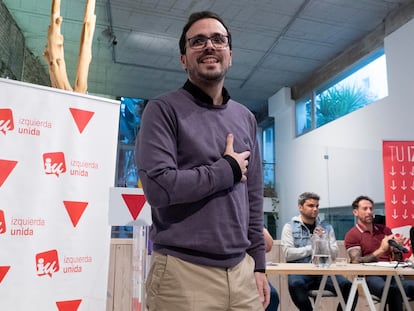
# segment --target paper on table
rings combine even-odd
[[[409,266],[409,264],[405,262],[389,261],[391,262],[380,261],[378,262],[362,263],[365,265],[375,266],[386,267],[393,267],[391,268],[400,267],[405,267]]]

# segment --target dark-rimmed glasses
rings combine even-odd
[[[199,50],[205,48],[207,44],[207,41],[210,40],[214,48],[219,49],[223,49],[229,46],[229,36],[220,34],[216,34],[210,37],[202,35],[197,35],[193,37],[187,39],[190,48],[195,50]]]

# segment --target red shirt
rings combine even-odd
[[[375,250],[379,248],[382,240],[384,236],[392,234],[391,229],[383,225],[378,224],[374,224],[372,233],[364,226],[360,224],[357,224],[353,227],[346,233],[344,243],[347,251],[352,248],[360,248],[362,257],[372,254]],[[388,251],[377,257],[378,261],[392,261],[392,253]]]

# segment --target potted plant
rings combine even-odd
[[[278,218],[279,220],[278,213],[278,209],[279,199],[276,192],[273,182],[269,182],[264,185],[264,194],[263,192],[264,198],[264,211],[267,212],[271,212],[277,221]]]

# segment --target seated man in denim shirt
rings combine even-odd
[[[282,231],[281,244],[284,256],[287,262],[307,263],[311,262],[312,256],[312,251],[311,238],[313,234],[317,234],[326,233],[329,237],[332,259],[335,259],[338,252],[338,248],[333,228],[330,224],[320,221],[318,217],[319,211],[319,203],[320,197],[316,193],[306,192],[300,195],[298,201],[298,208],[301,215],[293,217],[291,221],[285,224]],[[320,275],[288,275],[288,282],[289,292],[293,302],[300,311],[309,311],[313,310],[308,294],[309,290],[318,290],[322,276]],[[343,296],[346,302],[348,298],[352,283],[342,276],[336,276],[340,288]],[[335,292],[334,286],[330,276],[324,289]],[[357,301],[355,298],[352,310],[354,310]],[[342,310],[340,303],[337,310]]]

